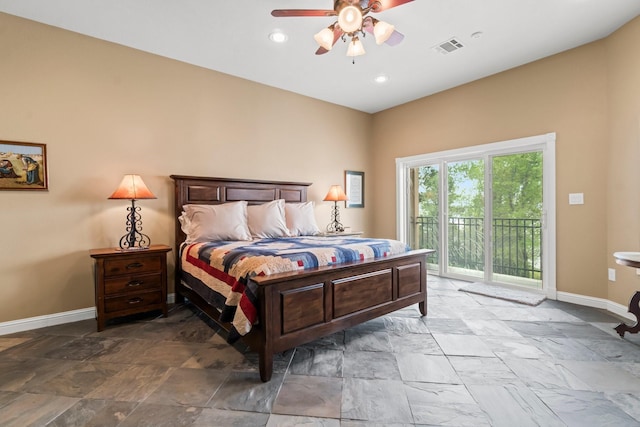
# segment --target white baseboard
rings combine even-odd
[[[87,308],[52,314],[22,319],[0,323],[0,336],[18,332],[36,329],[44,327],[79,321],[83,320],[94,319],[96,315],[96,310],[94,306]]]
[[[94,306],[87,308],[52,314],[22,319],[0,323],[0,336],[20,332],[51,326],[91,319],[95,319],[96,315],[96,310]],[[170,305],[175,302],[175,293],[171,293],[167,295],[167,301]]]
[[[634,315],[628,312],[628,307],[605,299],[564,292],[558,291],[557,294],[557,299],[560,301],[567,302],[579,305],[603,309],[629,320],[636,320]]]
[[[614,302],[608,301],[607,310],[617,315],[629,320],[636,321],[636,317],[632,314],[628,312],[629,307]]]
[[[17,320],[0,323],[0,336],[45,327],[95,318],[95,307],[87,308]],[[557,300],[584,306],[603,309],[629,320],[636,321],[635,316],[628,312],[628,307],[605,299],[558,291],[557,296]],[[167,294],[167,302],[171,304],[175,302],[175,293]]]

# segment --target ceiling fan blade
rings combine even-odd
[[[388,40],[384,41],[387,45],[394,46],[400,43],[404,39],[404,35],[403,34],[399,32],[394,30],[394,31],[391,35]]]
[[[375,13],[379,12],[399,6],[414,1],[412,0],[369,0],[369,7],[371,7],[371,11]]]
[[[337,24],[334,28],[334,35],[333,44],[332,46],[336,44],[336,43],[340,38],[342,36],[343,32],[339,27]],[[314,53],[317,55],[321,55],[326,53],[330,51],[322,47],[319,47],[317,51]]]
[[[335,16],[338,14],[333,10],[294,9],[276,9],[271,12],[271,15],[275,17],[316,17]]]

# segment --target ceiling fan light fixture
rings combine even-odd
[[[334,35],[334,31],[333,26],[325,28],[313,36],[315,40],[319,46],[327,50],[331,50],[333,46]]]
[[[347,56],[352,57],[360,56],[365,54],[364,46],[357,36],[352,38],[351,42],[349,44],[347,52]]]
[[[341,9],[338,16],[338,23],[340,27],[344,33],[352,33],[361,29],[362,25],[363,19],[362,11],[358,7],[350,5],[352,6],[347,6]]]
[[[374,20],[374,27],[373,31],[377,46],[386,42],[391,36],[395,30],[395,27],[387,22]]]
[[[270,12],[273,17],[333,17],[338,19],[329,27],[321,30],[312,36],[320,47],[316,50],[315,55],[322,55],[330,51],[337,40],[341,39],[349,44],[347,55],[353,57],[366,54],[364,48],[357,36],[365,37],[368,32],[374,37],[378,45],[385,43],[391,46],[399,44],[405,36],[397,31],[393,25],[373,18],[370,14],[380,12],[415,1],[413,0],[332,0],[334,9],[275,9]]]

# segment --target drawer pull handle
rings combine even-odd
[[[131,287],[135,287],[139,286],[143,284],[143,281],[142,281],[134,280],[136,281],[131,281],[127,283],[127,286]]]
[[[129,304],[135,304],[139,303],[143,301],[143,298],[137,297],[129,300],[128,301]]]
[[[143,264],[138,262],[133,262],[135,263],[128,264],[126,267],[126,269],[135,269],[143,267]]]

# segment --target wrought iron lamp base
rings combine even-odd
[[[328,233],[329,232],[333,233],[338,232],[343,232],[345,228],[340,222],[339,209],[337,205],[337,201],[334,201],[334,207],[332,208],[331,223],[328,224],[326,228]]]
[[[123,235],[119,242],[120,249],[124,251],[135,250],[141,250],[148,249],[150,245],[150,237],[141,232],[142,228],[142,224],[140,212],[140,207],[135,207],[135,199],[132,199],[132,206],[127,208],[128,212],[126,226],[127,234]]]

